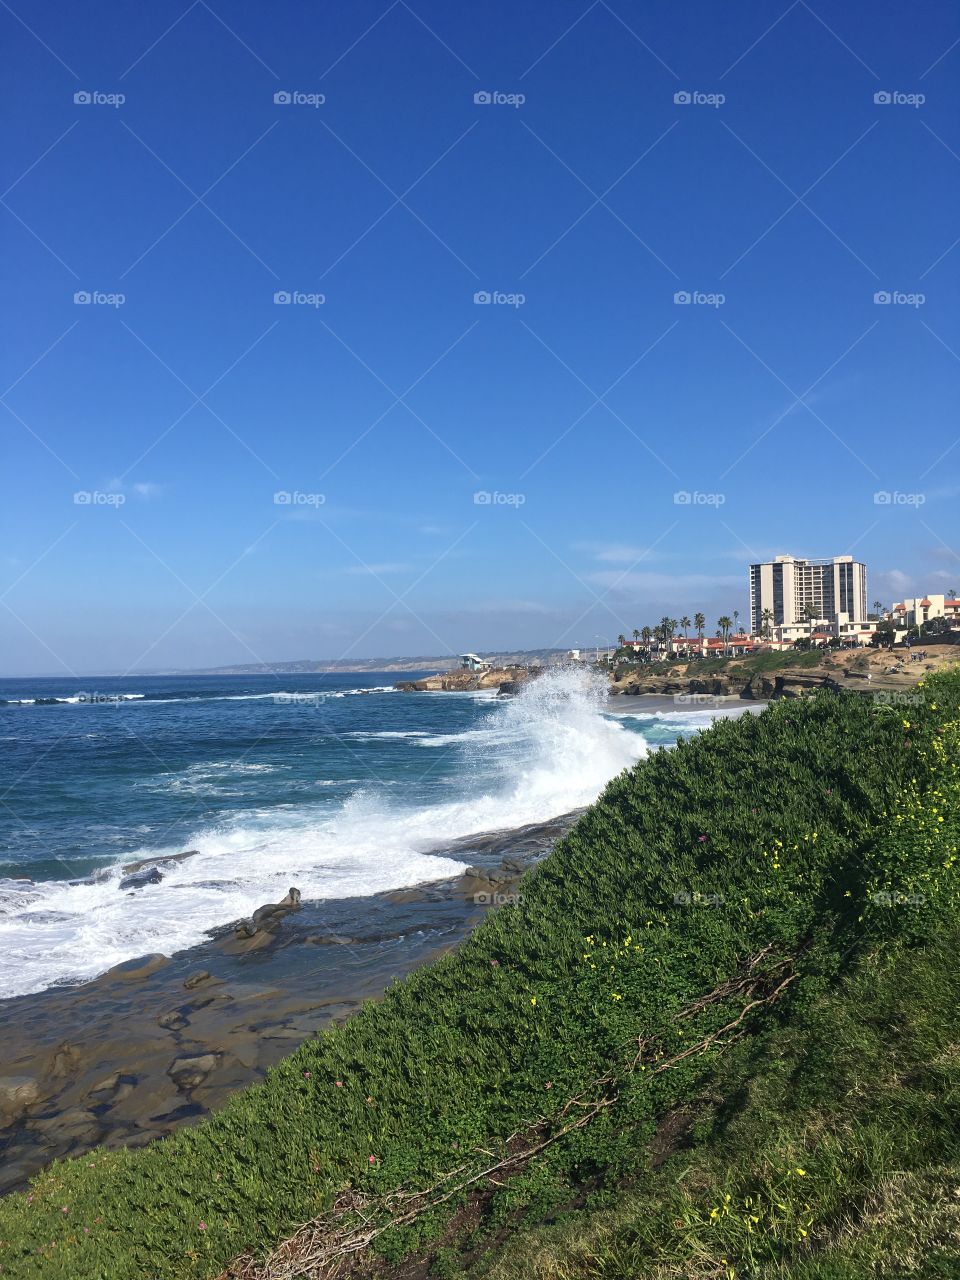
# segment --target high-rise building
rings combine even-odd
[[[764,613],[768,608],[772,613],[771,626],[806,622],[809,616],[834,622],[842,613],[849,622],[867,621],[867,599],[866,566],[849,555],[820,560],[809,560],[781,554],[771,562],[752,564],[749,570],[751,633],[758,634],[764,626]]]

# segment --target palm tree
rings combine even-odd
[[[685,615],[679,620],[679,625],[683,630],[685,640],[687,638],[688,630],[691,624],[691,619]]]
[[[693,623],[696,629],[699,640],[702,640],[706,622],[705,615],[701,612],[696,612],[694,616]]]
[[[639,641],[640,637],[640,632],[638,628],[634,628],[632,633],[634,641]]]
[[[724,653],[727,654],[729,637],[732,626],[732,619],[725,615],[718,618],[718,624],[724,644]]]
[[[739,615],[740,617],[739,610],[733,610],[734,629],[738,631],[739,629],[738,625]]]
[[[653,634],[652,629],[648,626],[643,626],[641,633],[641,638],[645,646],[649,647]]]
[[[873,602],[873,609],[876,614],[881,615],[885,612],[885,608],[882,602],[878,600]]]
[[[621,634],[617,637],[618,641],[618,648],[623,648],[626,644],[626,639],[625,635]]]
[[[774,617],[773,610],[766,606],[761,613],[761,619],[763,626],[762,631],[765,638],[770,639],[772,632],[772,624]]]

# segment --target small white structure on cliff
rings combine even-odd
[[[461,655],[460,663],[461,669],[476,672],[486,671],[491,669],[492,664],[488,661],[481,659],[478,655],[471,653]]]

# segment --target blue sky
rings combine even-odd
[[[530,5],[355,0],[351,5],[164,0],[140,7],[39,1],[0,9],[7,62],[2,222],[8,266],[2,336],[4,502],[0,508],[0,672],[55,674],[591,643],[674,613],[746,611],[746,564],[777,552],[819,556],[851,552],[868,563],[870,600],[960,586],[956,509],[960,488],[958,269],[960,13],[938,0],[908,12],[895,1],[654,4],[576,0]]]

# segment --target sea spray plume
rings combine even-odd
[[[497,760],[498,771],[512,785],[511,794],[523,808],[531,797],[545,819],[592,802],[610,779],[647,753],[645,740],[604,714],[608,697],[606,677],[592,670],[560,666],[526,684],[516,698],[498,706],[490,716],[490,725],[507,746]],[[559,806],[549,813],[544,810],[552,804]]]

